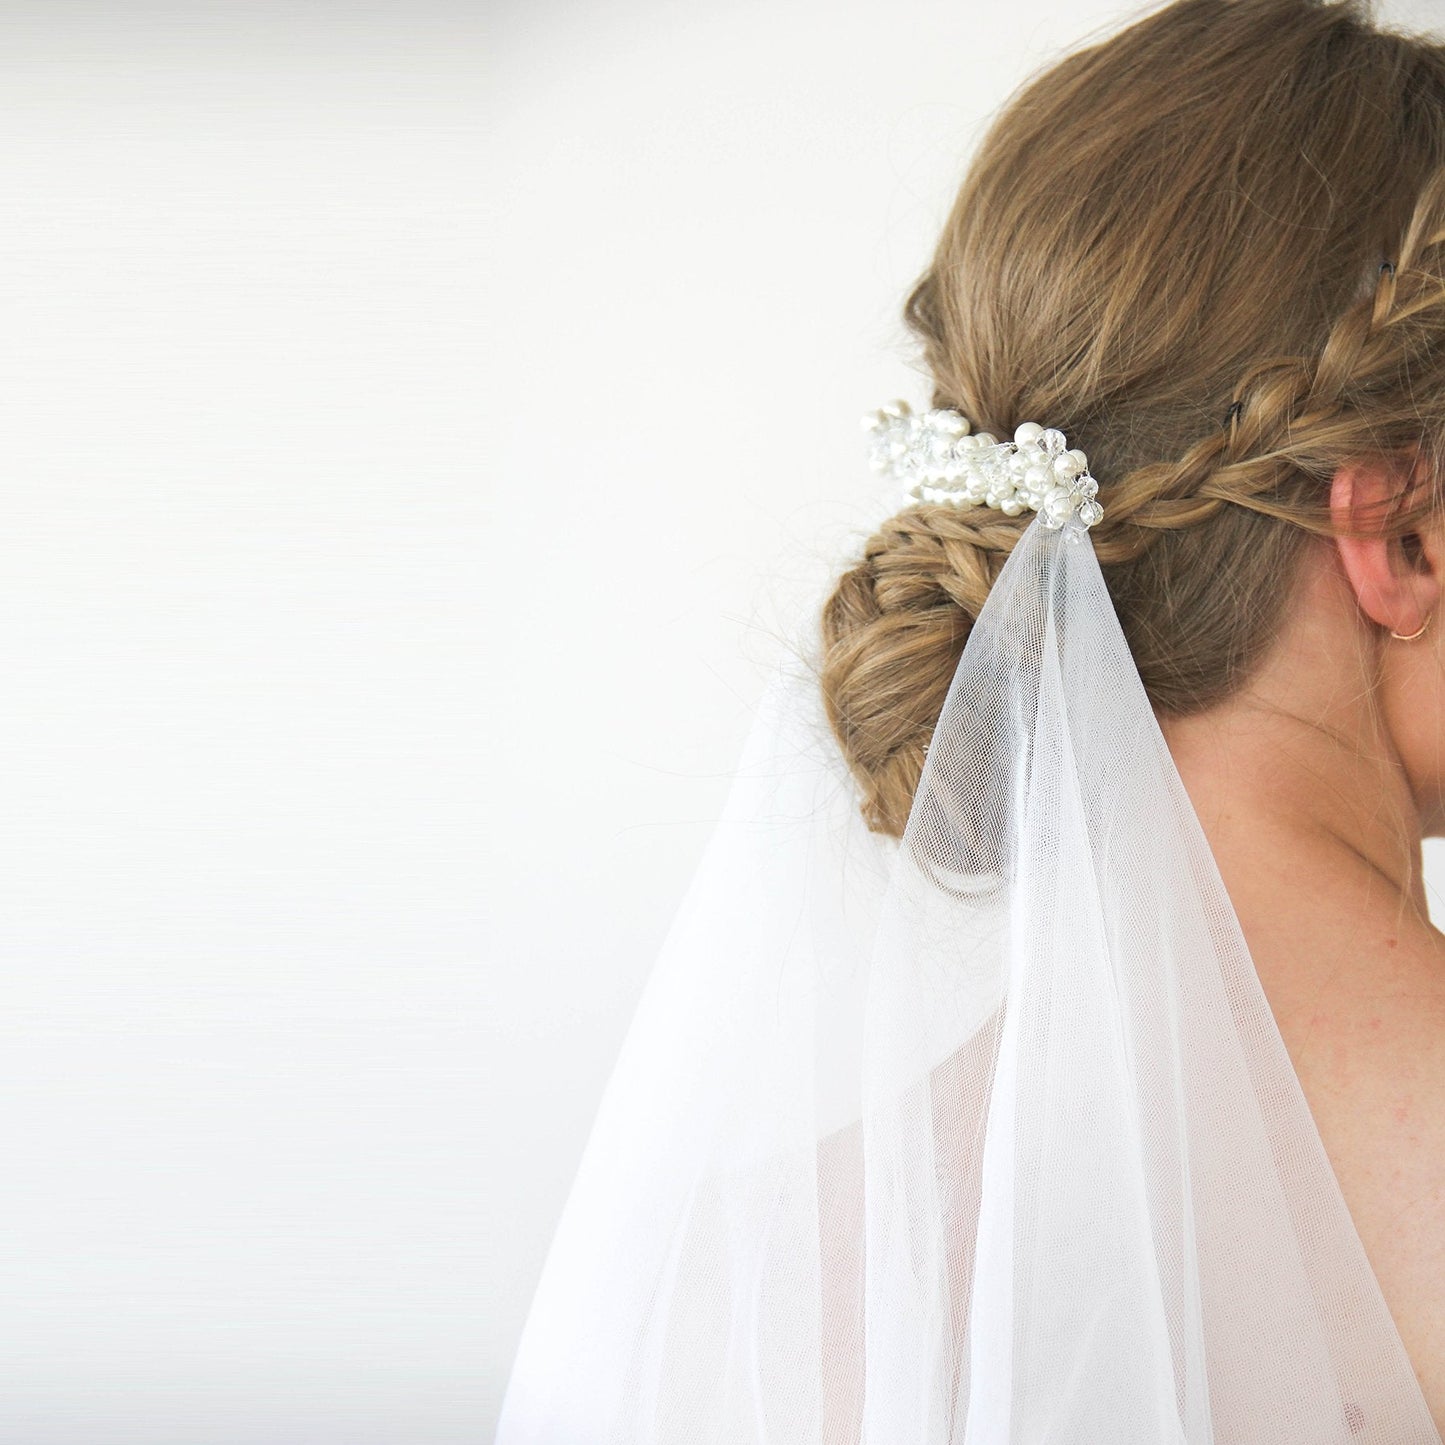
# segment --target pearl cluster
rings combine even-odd
[[[982,502],[1014,517],[1028,508],[1039,513],[1043,526],[1059,529],[1074,515],[1085,529],[1104,515],[1084,451],[1068,448],[1063,432],[1028,421],[1017,427],[1012,440],[1000,441],[987,432],[972,433],[970,421],[957,411],[939,408],[915,415],[905,401],[896,401],[862,418],[864,429],[873,434],[869,457],[874,470],[900,479],[908,500],[965,506]]]

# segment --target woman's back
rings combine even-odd
[[[1438,1427],[1445,1428],[1445,1209],[1445,979],[1445,940],[1386,936],[1373,953],[1352,952],[1347,959],[1323,952],[1316,957],[1333,977],[1280,1016],[1281,1029],[1351,1213]],[[1368,986],[1348,977],[1350,964],[1364,965],[1372,976]],[[1270,993],[1272,967],[1267,963],[1260,969]]]
[[[1259,978],[1371,1263],[1438,1424],[1445,1420],[1445,1098],[1445,939],[1428,918],[1419,839],[1439,829],[1445,786],[1434,738],[1396,720],[1433,716],[1441,662],[1432,625],[1412,641],[1389,640],[1393,654],[1381,659],[1377,628],[1361,610],[1344,557],[1334,543],[1315,541],[1301,564],[1298,609],[1247,687],[1225,703],[1191,718],[1163,719],[1167,740],[1235,908]],[[1347,470],[1336,487],[1342,506],[1347,481],[1355,502],[1387,476]],[[1425,529],[1422,557],[1445,555],[1445,533]]]
[[[1445,1434],[1445,1174],[1445,938],[1412,919],[1394,928],[1378,909],[1347,912],[1350,893],[1297,888],[1288,911],[1258,926],[1242,918],[1259,974],[1353,1220],[1437,1424]]]

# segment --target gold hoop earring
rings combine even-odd
[[[1428,626],[1433,614],[1427,614],[1425,621],[1416,632],[1406,635],[1400,634],[1392,630],[1390,635],[1399,640],[1413,640],[1421,636]]]

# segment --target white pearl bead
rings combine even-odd
[[[1049,517],[1058,521],[1065,519],[1073,510],[1073,499],[1066,488],[1054,487],[1046,497],[1044,503],[1044,510]]]
[[[1065,452],[1054,459],[1053,466],[1053,475],[1061,481],[1067,482],[1072,480],[1083,472],[1084,468],[1072,452]]]
[[[1003,501],[1001,505],[1001,509],[1006,515],[1013,516],[1019,515],[1024,509],[1024,503],[1016,496]]]
[[[1021,446],[1035,441],[1041,434],[1043,429],[1039,424],[1032,422],[1025,422],[1018,426],[1014,434],[1014,440]]]

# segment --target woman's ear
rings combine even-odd
[[[1376,533],[1367,537],[1339,535],[1335,539],[1344,569],[1363,612],[1373,621],[1405,636],[1418,630],[1432,614],[1445,590],[1445,540],[1439,527],[1422,522],[1420,531],[1389,539],[1376,534],[1383,521],[1397,512],[1408,494],[1413,500],[1416,487],[1429,484],[1428,470],[1417,452],[1408,475],[1400,462],[1382,457],[1363,458],[1341,465],[1331,480],[1330,509],[1337,528],[1350,526]]]

